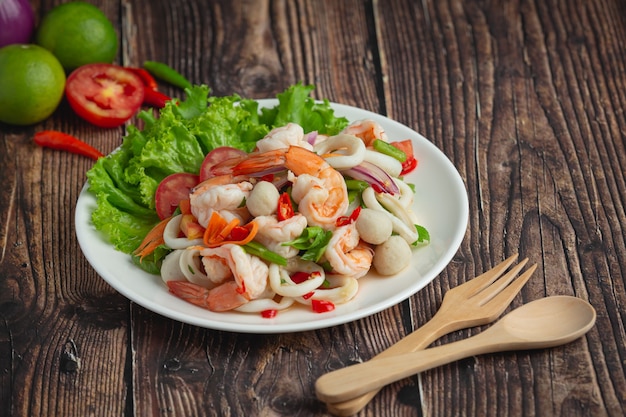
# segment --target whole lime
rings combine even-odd
[[[49,117],[58,106],[63,96],[66,79],[64,70],[55,56],[47,50],[36,45],[24,44],[14,44],[0,48],[0,121],[10,124],[19,125],[28,125],[40,122]]]
[[[52,52],[58,59],[68,73],[79,66],[92,63],[112,63],[116,56],[118,48],[118,37],[111,22],[100,9],[91,4],[77,1],[65,3],[51,9],[43,18],[35,34],[35,42]]]

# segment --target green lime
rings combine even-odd
[[[53,113],[58,106],[63,96],[66,78],[63,68],[55,56],[47,50],[36,45],[14,44],[0,48],[0,121],[10,124],[19,125],[28,125],[37,123],[46,119]]]
[[[82,2],[69,2],[57,6],[49,11],[43,18],[36,32],[35,39],[36,43],[51,51],[58,59],[67,72],[85,64],[96,63],[112,63],[116,56],[118,48],[118,38],[112,23],[96,6]]]

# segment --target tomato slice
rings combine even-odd
[[[207,154],[201,166],[199,175],[201,181],[220,175],[229,173],[234,165],[234,163],[247,155],[245,151],[235,148],[227,146],[223,146],[214,149]],[[224,161],[233,160],[233,165],[231,166]],[[214,169],[214,167],[220,163],[220,169]]]
[[[73,71],[67,79],[65,91],[69,104],[78,115],[89,122],[100,127],[116,127],[121,125],[133,116],[140,108],[144,99],[144,84],[140,77],[131,71],[120,66],[109,64],[89,64],[80,67]]]
[[[182,200],[189,199],[190,190],[199,183],[199,179],[198,175],[187,173],[174,173],[163,179],[157,188],[155,194],[155,207],[158,215],[162,220],[172,215]]]

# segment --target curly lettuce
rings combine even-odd
[[[250,152],[255,148],[256,142],[263,137],[273,128],[292,122],[300,124],[306,132],[317,131],[323,134],[335,135],[349,123],[346,118],[336,116],[328,101],[316,101],[309,96],[315,87],[298,83],[277,95],[278,103],[275,107],[260,109],[256,101],[235,95],[222,97],[210,96],[209,87],[202,85],[186,89],[187,99],[178,103],[168,102],[156,118],[152,113],[144,111],[139,114],[143,127],[129,126],[120,148],[105,158],[100,158],[87,173],[89,189],[96,197],[97,207],[92,214],[93,224],[117,250],[130,254],[138,247],[144,237],[159,220],[155,210],[154,195],[160,181],[172,173],[181,172],[198,173],[206,154],[216,147],[229,146]]]

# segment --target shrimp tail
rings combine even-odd
[[[232,173],[235,175],[265,175],[270,172],[284,169],[286,149],[278,149],[254,154],[250,154],[248,158],[240,162],[232,168]]]
[[[209,294],[209,290],[199,285],[185,281],[168,281],[167,284],[169,291],[177,297],[180,298],[197,306],[207,309],[209,308],[207,301]]]
[[[250,155],[247,159],[234,166],[232,173],[235,175],[251,175],[260,176],[280,171],[286,168],[291,170],[298,175],[302,174],[317,175],[327,164],[324,159],[315,153],[307,149],[297,146],[291,146],[288,148],[283,148]]]
[[[242,293],[242,291],[235,281],[228,281],[217,287],[210,290],[196,284],[185,281],[168,281],[167,284],[170,292],[179,298],[202,308],[217,312],[228,311],[243,305],[249,301]]]

